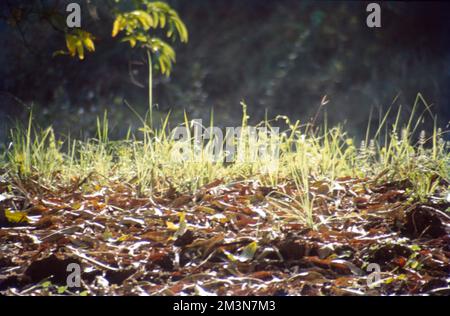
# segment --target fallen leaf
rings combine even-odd
[[[243,252],[239,255],[237,259],[241,262],[245,262],[249,261],[253,259],[256,252],[258,248],[258,243],[255,241],[246,246],[242,251]]]
[[[8,221],[9,222],[13,224],[30,223],[31,223],[31,221],[28,217],[26,212],[16,211],[11,211],[10,209],[6,209],[4,212],[5,216]]]

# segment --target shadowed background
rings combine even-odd
[[[353,134],[364,133],[371,109],[386,110],[398,95],[395,105],[410,108],[418,91],[430,103],[440,125],[444,127],[450,121],[450,4],[445,2],[382,2],[382,28],[369,29],[366,25],[366,7],[369,2],[346,1],[244,0],[211,1],[203,0],[170,0],[170,4],[178,11],[191,34],[188,45],[175,45],[177,61],[170,79],[157,75],[154,81],[154,92],[159,118],[171,110],[174,119],[179,121],[185,109],[191,118],[209,119],[212,107],[217,125],[228,126],[239,125],[241,118],[240,100],[245,100],[253,122],[278,115],[287,115],[305,122],[315,114],[323,96],[327,95],[330,102],[326,108],[329,124],[344,123]],[[0,4],[0,40],[2,47],[0,54],[0,140],[5,142],[8,128],[16,119],[24,121],[32,104],[34,114],[41,125],[52,125],[60,132],[81,137],[94,135],[96,117],[108,109],[113,137],[123,137],[129,127],[138,128],[139,123],[133,113],[123,105],[124,98],[142,115],[147,109],[147,68],[145,55],[110,37],[113,18],[104,9],[105,1],[92,1],[101,19],[97,21],[88,20],[86,1],[79,1],[83,10],[82,27],[96,35],[96,51],[83,61],[64,56],[52,57],[53,52],[64,47],[64,36],[38,17],[30,15],[23,18],[18,27],[10,25],[11,7],[20,8],[39,2],[45,7],[55,1],[5,1]],[[67,1],[60,1],[60,8],[63,12]]]

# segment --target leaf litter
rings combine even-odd
[[[312,217],[314,228],[288,214],[291,209],[300,210],[294,199],[301,194],[293,183],[286,181],[276,187],[266,187],[255,181],[235,182],[226,186],[220,179],[204,186],[192,194],[182,194],[174,191],[149,197],[141,197],[129,187],[114,182],[87,194],[78,189],[57,192],[28,190],[24,195],[24,183],[21,189],[0,193],[0,293],[6,295],[285,295],[450,295],[450,218],[447,212],[449,199],[423,203],[405,203],[408,182],[377,184],[370,180],[346,177],[330,183],[323,181],[311,182],[310,192],[314,197]],[[67,265],[77,263],[81,268],[81,286],[74,288],[67,287]],[[371,284],[372,272],[368,267],[372,264],[379,265],[379,278]]]

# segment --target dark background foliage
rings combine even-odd
[[[398,95],[396,105],[411,106],[418,91],[431,103],[441,125],[447,124],[450,118],[450,4],[446,2],[382,2],[382,28],[372,30],[366,26],[366,7],[369,2],[350,1],[240,0],[169,0],[189,28],[190,40],[187,45],[176,44],[177,63],[170,79],[158,75],[155,79],[155,102],[161,115],[171,110],[175,118],[186,108],[191,118],[208,119],[213,107],[216,123],[224,125],[239,124],[241,113],[240,100],[246,100],[252,120],[261,120],[267,112],[269,118],[281,114],[305,121],[315,113],[322,97],[326,94],[331,101],[327,106],[329,124],[345,121],[350,131],[365,131],[371,108],[385,110]],[[26,119],[28,107],[32,104],[38,120],[43,125],[53,124],[59,131],[80,135],[82,129],[87,136],[94,131],[96,117],[106,109],[110,114],[114,136],[121,137],[130,125],[137,126],[137,119],[123,104],[124,98],[142,114],[147,108],[147,68],[144,54],[111,37],[112,18],[107,1],[90,1],[97,10],[101,20],[95,21],[89,17],[87,1],[78,1],[83,7],[82,27],[96,35],[96,53],[88,54],[83,62],[66,56],[52,57],[53,52],[64,47],[64,34],[54,30],[42,15],[25,14],[19,25],[13,26],[9,22],[12,8],[32,8],[37,2],[43,9],[55,1],[1,1],[0,5],[0,40],[2,47],[0,54],[0,136],[4,141],[8,125],[15,119]],[[63,12],[66,1],[60,1],[59,9]]]

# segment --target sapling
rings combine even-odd
[[[149,126],[153,128],[153,97],[152,92],[153,66],[160,70],[163,75],[169,76],[171,72],[173,63],[176,61],[176,56],[172,47],[160,38],[156,37],[149,33],[149,29],[166,29],[166,38],[174,41],[178,38],[181,42],[186,43],[188,40],[188,33],[185,25],[180,18],[177,12],[167,4],[163,2],[142,1],[143,7],[130,12],[126,12],[117,14],[113,25],[112,36],[115,37],[121,32],[125,35],[121,40],[125,42],[129,42],[131,47],[137,47],[146,50],[149,72],[149,84],[148,88],[149,96]],[[155,66],[152,61],[156,61]]]

